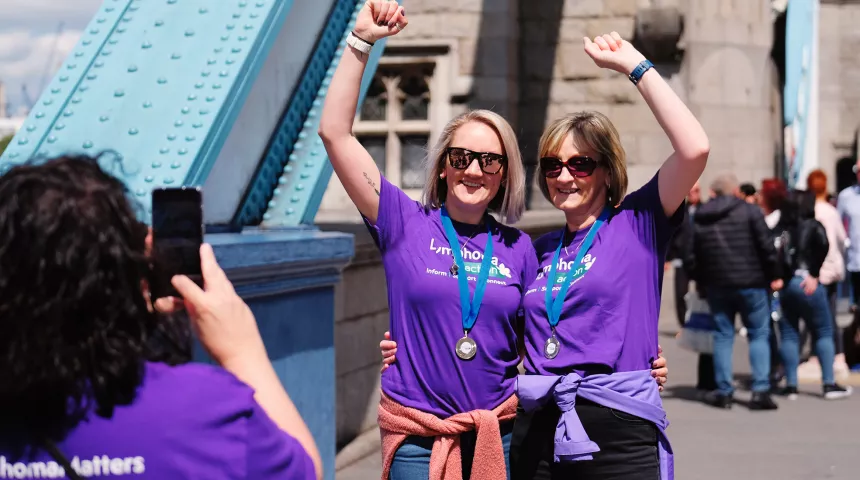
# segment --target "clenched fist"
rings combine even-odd
[[[356,20],[354,34],[363,40],[374,44],[379,39],[394,35],[404,29],[408,23],[404,8],[399,5],[396,0],[368,0],[360,11]]]

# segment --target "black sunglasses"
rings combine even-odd
[[[473,161],[478,160],[480,168],[484,173],[491,174],[497,174],[506,163],[507,159],[504,155],[486,152],[476,152],[464,148],[452,147],[448,147],[446,150],[451,166],[456,169],[463,170],[469,167]]]
[[[562,162],[559,158],[553,157],[544,157],[539,160],[540,167],[546,178],[556,178],[561,175],[563,168],[567,168],[570,174],[575,177],[587,177],[592,175],[599,164],[598,161],[590,157],[577,155],[569,158],[567,162]]]

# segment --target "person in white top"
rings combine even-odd
[[[834,373],[837,377],[849,375],[849,369],[845,359],[842,331],[836,323],[836,303],[838,283],[845,279],[845,264],[844,253],[848,236],[839,213],[835,207],[828,201],[827,182],[827,175],[821,170],[814,170],[807,176],[807,189],[816,195],[815,214],[815,219],[823,225],[827,234],[829,245],[829,249],[820,271],[819,282],[826,287],[833,319],[835,350]],[[808,365],[813,366],[811,358]]]

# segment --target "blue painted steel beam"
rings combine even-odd
[[[61,153],[115,151],[122,160],[122,170],[113,172],[123,178],[146,212],[143,218],[148,221],[151,189],[158,186],[201,185],[209,172],[292,5],[292,0],[106,0],[85,31],[83,36],[41,96],[19,132],[0,159],[0,168],[7,169],[32,157],[57,155]]]
[[[352,30],[357,15],[365,0],[338,0],[305,72],[301,83],[295,91],[247,194],[245,201],[237,216],[236,224],[270,227],[305,225],[312,224],[329,181],[332,170],[321,140],[317,134],[321,109],[331,78],[344,51],[346,35]],[[370,56],[362,82],[359,105],[364,98],[384,49],[385,40],[378,41]]]

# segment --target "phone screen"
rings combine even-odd
[[[204,229],[203,225],[202,194],[199,188],[188,187],[162,188],[153,190],[152,197],[153,260],[155,276],[152,287],[153,298],[168,296],[179,296],[169,281],[175,275],[186,275],[198,284],[202,286],[202,279],[199,250],[203,240]]]

